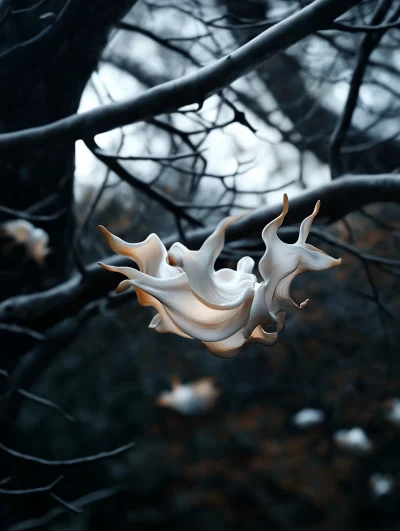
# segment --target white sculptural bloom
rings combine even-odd
[[[113,251],[130,258],[138,265],[139,269],[111,266],[100,263],[105,269],[121,273],[127,277],[117,288],[118,293],[134,287],[140,304],[154,307],[159,311],[148,326],[161,333],[171,332],[187,338],[201,340],[214,355],[225,358],[237,355],[246,343],[255,342],[268,346],[274,344],[285,325],[285,308],[293,306],[300,309],[306,306],[308,299],[298,306],[291,298],[289,292],[291,281],[298,275],[307,271],[323,271],[341,264],[341,259],[335,259],[306,242],[313,221],[319,210],[320,204],[319,200],[312,214],[301,223],[298,241],[294,244],[283,243],[277,235],[277,230],[282,223],[288,210],[288,198],[285,193],[282,214],[268,224],[261,233],[267,250],[259,262],[259,272],[264,280],[259,284],[253,272],[254,260],[247,256],[240,259],[235,270],[226,268],[215,272],[214,264],[223,248],[226,229],[242,216],[234,216],[223,219],[197,252],[191,251],[180,243],[174,243],[168,252],[158,236],[153,233],[141,243],[128,243],[110,233],[105,227],[100,227]],[[266,332],[263,327],[275,325],[275,332]]]

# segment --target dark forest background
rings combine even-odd
[[[159,530],[168,528],[221,530],[400,531],[400,373],[399,369],[400,179],[400,4],[394,0],[0,0],[0,531],[21,531],[25,529],[95,531]],[[294,300],[312,299],[306,310],[288,312],[286,331],[270,350],[251,343],[233,360],[216,359],[201,343],[147,329],[154,310],[139,306],[134,293],[114,294],[121,277],[99,268],[98,260],[123,266],[126,260],[111,253],[97,227],[100,223],[127,241],[139,242],[155,231],[167,246],[179,240],[196,250],[222,217],[248,209],[253,210],[227,231],[227,242],[217,266],[235,267],[241,255],[262,256],[261,229],[280,212],[284,191],[289,195],[290,209],[280,234],[285,241],[293,241],[294,231],[320,198],[322,205],[309,241],[344,261],[336,270],[297,277],[292,289]],[[186,383],[212,376],[221,394],[209,411],[189,416],[156,404],[159,394],[169,389],[174,376]],[[300,424],[294,415],[307,408],[318,411],[319,421]]]

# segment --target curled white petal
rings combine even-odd
[[[191,251],[179,242],[173,244],[168,253],[170,263],[180,267],[185,271],[192,291],[204,304],[215,309],[233,309],[241,305],[247,298],[253,294],[256,279],[255,275],[251,274],[249,257],[245,257],[245,261],[241,262],[236,271],[229,269],[223,269],[216,272],[214,268],[215,262],[223,248],[226,229],[242,216],[231,216],[221,221],[215,230],[205,241],[198,251]]]
[[[282,213],[274,220],[269,223],[262,232],[262,237],[266,245],[266,251],[259,263],[259,269],[266,286],[265,301],[268,308],[275,312],[289,305],[304,308],[307,303],[306,301],[299,306],[296,305],[289,295],[290,283],[299,274],[310,271],[323,271],[337,266],[341,263],[341,259],[336,260],[320,250],[305,242],[311,228],[312,223],[320,208],[320,202],[318,201],[312,214],[301,223],[299,238],[295,244],[287,244],[281,241],[277,234],[277,230],[282,223],[289,208],[288,197],[284,193],[284,204]]]
[[[137,286],[135,286],[135,290],[138,298],[139,303],[143,306],[152,306],[158,310],[158,312],[149,324],[149,328],[153,328],[160,333],[174,333],[181,336],[189,339],[193,339],[192,337],[185,333],[177,327],[169,316],[162,304],[158,300],[147,293],[141,289]]]
[[[232,309],[220,310],[209,307],[199,300],[192,291],[186,274],[182,273],[172,278],[164,279],[152,277],[132,268],[127,268],[131,280],[123,281],[124,290],[130,286],[137,287],[151,296],[162,304],[167,314],[176,326],[186,334],[202,341],[219,341],[233,335],[246,323],[253,296],[246,298],[241,305]],[[119,268],[112,266],[105,266],[106,269],[123,273],[125,268]]]
[[[152,233],[144,241],[137,243],[129,243],[112,234],[104,226],[98,226],[106,237],[108,243],[113,251],[129,258],[136,262],[140,270],[148,275],[160,278],[168,278],[173,277],[181,272],[178,268],[171,266],[167,261],[167,252],[164,245],[156,234]],[[121,273],[126,274],[126,272],[121,270]],[[129,268],[123,268],[126,270]]]
[[[244,329],[240,330],[231,336],[224,340],[213,342],[203,342],[211,353],[218,357],[225,358],[231,358],[237,356],[244,348],[245,344],[254,342],[259,343],[265,346],[272,346],[278,340],[278,332],[265,332],[259,324],[247,338],[244,334]]]

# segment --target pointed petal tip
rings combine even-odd
[[[309,303],[310,301],[310,299],[307,299],[301,303],[299,307],[301,309],[305,308]]]
[[[289,206],[289,201],[287,193],[284,193],[283,200],[283,214],[287,215],[285,214],[288,212]]]
[[[109,271],[114,271],[113,266],[108,265],[101,262],[98,262],[98,265],[105,269]]]
[[[99,225],[99,228],[105,237],[109,245],[111,246],[111,244],[114,238],[115,238],[113,234],[104,227],[105,226]]]
[[[148,328],[152,329],[156,329],[157,332],[157,327],[160,323],[161,319],[160,313],[157,313],[153,318],[150,323],[149,322]]]
[[[115,291],[118,294],[122,293],[128,290],[132,287],[133,287],[132,284],[130,280],[125,280],[121,282],[120,282]]]

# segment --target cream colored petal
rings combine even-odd
[[[203,341],[203,343],[211,353],[217,357],[224,358],[232,358],[238,355],[244,347],[247,341],[243,336],[242,329],[231,336],[223,340],[219,341],[211,342],[207,342]]]
[[[277,317],[271,312],[270,308],[266,303],[267,284],[261,282],[257,287],[253,301],[248,322],[246,324],[243,330],[243,334],[246,339],[250,337],[254,330],[260,325],[269,326],[277,323]]]
[[[240,265],[237,271],[226,269],[215,272],[215,262],[223,248],[226,229],[245,214],[238,216],[233,216],[226,218],[220,222],[215,230],[204,243],[198,251],[191,251],[179,242],[173,244],[168,253],[170,263],[180,267],[184,270],[188,277],[191,288],[200,301],[212,308],[221,310],[237,308],[253,293],[256,277],[248,272],[252,260],[248,257]]]
[[[320,205],[321,205],[320,201],[318,200],[316,204],[313,212],[311,215],[304,219],[300,226],[299,235],[297,242],[299,244],[303,244],[305,243],[310,231],[313,222],[320,209]]]
[[[191,256],[201,256],[203,263],[208,267],[213,267],[224,246],[225,238],[225,233],[228,227],[248,213],[246,212],[239,215],[227,217],[220,221],[213,233],[206,239],[198,251],[190,251],[182,244],[178,242],[172,245],[168,253],[169,256],[173,258],[173,260],[177,262],[176,265],[183,267],[184,262],[191,254],[186,253],[199,253]]]
[[[271,307],[271,311],[274,313],[291,306],[298,309],[302,309],[308,304],[309,300],[308,298],[299,305],[293,301],[290,295],[290,286],[293,279],[301,272],[297,269],[277,283]]]
[[[144,291],[157,299],[163,306],[166,312],[174,324],[176,326],[185,333],[194,338],[204,341],[218,341],[232,335],[244,325],[248,318],[252,299],[250,297],[244,301],[242,305],[236,308],[228,310],[217,310],[206,306],[194,295],[189,286],[181,286],[175,289],[169,285],[154,287],[147,284],[142,284],[137,280],[133,282]]]
[[[116,293],[122,293],[126,291],[132,287],[133,289],[134,287],[131,280],[124,280],[120,282],[116,289]]]
[[[215,310],[204,305],[192,292],[185,272],[170,279],[161,279],[150,276],[133,269],[129,272],[137,278],[131,281],[135,288],[139,288],[159,301],[174,324],[178,328],[186,334],[194,338],[205,341],[218,341],[232,335],[244,325],[248,318],[252,297],[247,298],[240,307],[230,310]]]
[[[271,346],[275,344],[278,338],[278,332],[274,332],[270,333],[264,331],[260,324],[252,333],[248,341],[253,342],[259,343],[265,346]]]
[[[224,340],[215,342],[202,342],[212,354],[221,358],[232,358],[238,355],[243,349],[246,344],[254,342],[259,343],[265,346],[272,346],[278,339],[278,332],[269,333],[264,331],[259,324],[253,331],[249,338],[247,340],[243,335],[243,328],[230,337]]]
[[[158,312],[149,324],[149,328],[153,329],[159,333],[172,333],[190,339],[194,339],[185,333],[176,326],[168,315],[161,303],[155,298],[150,295],[137,286],[134,286],[136,291],[139,303],[143,306],[151,306],[155,308]]]
[[[289,203],[287,194],[285,192],[283,199],[283,209],[281,214],[276,218],[266,225],[262,232],[262,237],[266,245],[270,244],[273,240],[277,238],[277,229],[281,226],[288,211],[289,207]]]
[[[305,242],[311,228],[312,223],[320,208],[320,202],[318,201],[312,214],[302,222],[298,241],[294,244],[287,244],[281,241],[276,232],[283,220],[288,210],[288,200],[285,194],[283,211],[281,215],[269,224],[263,231],[263,238],[266,245],[266,251],[259,264],[259,270],[266,284],[265,293],[265,303],[273,314],[280,309],[289,306],[293,306],[302,308],[307,304],[308,300],[297,306],[291,298],[289,292],[291,282],[298,275],[307,271],[322,271],[339,265],[341,261],[333,258]],[[250,324],[255,325],[253,319]]]
[[[312,251],[319,252],[323,254],[327,254],[322,250],[318,248],[317,248],[312,245],[308,243],[305,243],[301,246]]]
[[[100,266],[110,271],[117,272],[123,274],[130,279],[121,282],[116,289],[116,293],[121,293],[126,291],[132,287],[135,289],[139,303],[144,306],[152,306],[157,309],[158,312],[150,323],[149,328],[152,328],[160,333],[173,333],[191,339],[191,337],[183,332],[176,326],[174,324],[159,301],[136,285],[133,281],[137,277],[140,272],[133,268],[112,266],[99,262]]]
[[[254,260],[250,257],[249,256],[245,256],[240,259],[237,264],[237,271],[249,274],[253,273],[254,266],[255,264]]]
[[[278,284],[287,277],[292,275],[298,270],[299,260],[299,253],[291,249],[287,249],[285,254],[281,254],[281,258],[274,261],[275,269],[271,272],[271,276],[266,284],[265,295],[265,303],[271,312],[273,307],[273,302]]]
[[[266,250],[258,265],[260,273],[264,279],[265,283],[269,286],[266,294],[267,298],[267,304],[270,304],[274,293],[276,284],[283,278],[295,270],[298,264],[298,251],[294,247],[281,241],[277,234],[277,230],[281,225],[288,211],[289,205],[287,194],[284,194],[283,210],[281,214],[267,225],[262,232],[262,237],[266,246]]]
[[[304,272],[313,271],[322,271],[330,269],[337,266],[341,264],[341,259],[336,259],[316,248],[311,249],[312,246],[310,246],[307,244],[301,245],[295,244],[294,246],[301,248],[299,266],[299,274]]]
[[[114,266],[102,263],[103,262],[98,262],[99,265],[105,269],[112,272],[116,272],[125,275],[128,279],[132,279],[136,278],[136,274],[137,270],[133,268],[127,267],[118,266]]]
[[[175,276],[180,273],[179,269],[172,266],[167,262],[167,252],[164,245],[156,234],[150,234],[144,241],[137,243],[128,243],[111,233],[104,226],[98,226],[106,237],[108,243],[113,251],[129,258],[136,262],[141,271],[155,277],[164,278],[170,278]]]

